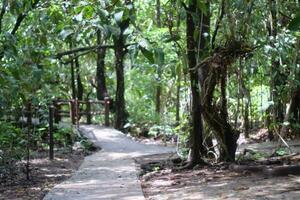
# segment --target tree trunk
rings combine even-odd
[[[161,86],[162,72],[162,66],[158,65],[157,67],[158,67],[157,73],[158,77],[158,81],[156,89],[156,103],[155,110],[158,115],[160,115],[161,109],[161,94],[162,90]],[[156,17],[157,27],[160,28],[161,28],[161,15],[160,8],[161,10],[160,4],[160,0],[156,0]]]
[[[270,87],[271,85],[271,99],[274,103],[272,111],[272,120],[274,124],[277,124],[282,122],[284,117],[284,107],[278,91],[276,89],[282,85],[282,78],[279,71],[280,63],[277,57],[273,56],[272,61],[271,71],[271,75],[272,77]],[[277,12],[277,5],[276,0],[269,0],[270,18],[269,25],[270,23],[269,36],[273,37],[275,42],[271,42],[271,46],[275,48],[275,43],[277,39],[277,32],[278,26],[277,28],[278,23]],[[272,134],[269,137],[271,139],[273,138],[272,133],[273,134],[271,129],[268,134]]]
[[[105,62],[106,52],[106,48],[99,48],[97,52],[97,67],[96,71],[97,87],[97,99],[100,100],[104,100],[104,99],[107,95],[106,81],[105,76]],[[101,33],[98,29],[97,34],[97,45],[101,45]]]
[[[80,71],[80,66],[78,58],[79,57],[75,58],[75,62],[77,77],[77,99],[79,100],[83,100],[83,98],[84,88],[81,80]]]
[[[116,68],[116,77],[117,81],[116,98],[115,104],[116,108],[115,124],[115,128],[120,130],[121,129],[122,129],[125,124],[126,119],[125,110],[125,100],[124,95],[125,91],[124,72],[124,67],[123,62],[125,53],[124,50],[124,43],[123,34],[121,34],[119,38],[115,40],[115,50],[116,64],[115,62]]]
[[[155,110],[158,115],[160,115],[161,109],[161,90],[162,92],[161,83],[162,74],[161,69],[158,69],[158,81],[156,89],[156,108]],[[158,66],[158,68],[161,68],[161,66]]]
[[[181,82],[181,74],[179,74],[177,78],[177,83],[176,98],[176,125],[179,125],[180,123],[180,98]],[[180,71],[179,73],[181,73]]]
[[[70,63],[71,71],[71,83],[72,95],[72,99],[75,99],[77,95],[76,94],[75,78],[74,62],[73,58]],[[70,43],[70,49],[72,49],[72,43]]]
[[[128,28],[130,20],[129,18],[125,20],[124,20],[119,24],[120,32],[119,36],[114,37],[114,42],[115,60],[116,76],[117,82],[116,95],[115,106],[116,110],[115,115],[115,128],[121,130],[122,130],[127,120],[127,115],[125,104],[125,96],[124,98],[125,91],[124,70],[124,58],[127,52],[126,46],[125,45],[126,39],[124,35],[124,31]],[[127,5],[132,4],[130,0],[125,0],[125,4]]]
[[[297,126],[294,126],[298,123],[300,123],[299,119],[300,109],[300,88],[298,87],[297,89],[293,91],[292,96],[290,101],[290,105],[285,118],[285,121],[288,121],[290,125],[292,134],[294,135],[298,135],[299,131],[299,127],[298,129]],[[284,126],[281,132],[284,136],[287,132],[287,128]]]
[[[190,85],[192,94],[191,96],[192,100],[191,109],[192,122],[192,127],[190,132],[191,146],[190,152],[188,160],[192,165],[200,163],[203,163],[200,152],[204,152],[203,141],[203,130],[202,115],[200,99],[200,93],[199,82],[196,70],[190,70]],[[194,34],[196,30],[195,24],[193,18],[193,14],[195,14],[197,10],[196,9],[197,1],[195,0],[190,1],[186,15],[186,31],[187,37],[186,35],[188,65],[190,69],[194,69],[197,64],[197,51],[196,53],[197,46],[196,42],[194,38]],[[205,40],[200,42],[205,42]],[[202,40],[202,36],[201,39]]]
[[[249,129],[250,125],[249,120],[249,109],[250,97],[247,93],[245,105],[244,120],[244,128],[245,138],[249,138]]]
[[[161,25],[161,11],[160,13],[161,5],[160,0],[156,0],[156,19],[157,25],[160,29]]]

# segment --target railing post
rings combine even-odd
[[[88,99],[87,98],[86,107],[86,111],[87,115],[86,113],[87,119],[87,124],[91,124],[92,122],[91,106],[91,101]]]
[[[105,104],[104,102],[105,106],[105,126],[108,126],[106,127],[110,126],[109,117],[109,107],[110,101],[109,97],[105,97],[104,100]]]
[[[52,160],[54,159],[54,148],[53,133],[53,125],[54,111],[54,107],[53,105],[49,105],[49,159]]]

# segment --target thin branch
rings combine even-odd
[[[19,14],[18,16],[15,24],[14,27],[11,32],[12,35],[16,35],[15,34],[19,28],[21,24],[28,14],[28,12],[32,10],[36,7],[40,0],[36,0],[36,1],[32,3],[31,8],[31,9],[26,12]]]
[[[68,59],[68,60],[60,62],[65,65],[70,64],[73,60],[85,55],[86,55],[92,52],[93,51],[87,51],[85,52],[84,52],[80,54],[75,54],[74,52],[75,55]],[[58,59],[60,59],[59,57]]]
[[[3,0],[1,11],[0,16],[0,34],[2,31],[2,22],[5,12],[6,12],[7,0]]]
[[[58,54],[51,56],[58,59],[59,59],[64,56],[74,54],[80,52],[88,51],[82,55],[84,55],[90,52],[94,51],[98,49],[109,48],[113,48],[116,46],[112,45],[94,45],[96,46],[82,47],[78,48],[69,50],[64,52],[56,53]],[[132,46],[132,45],[136,45],[138,43],[131,43],[126,45],[125,46],[125,47]]]
[[[25,18],[25,17],[28,15],[23,13],[18,16],[15,24],[14,27],[11,32],[12,35],[16,35],[15,34],[20,26],[22,22]]]
[[[211,44],[213,50],[215,47],[215,42],[218,31],[220,27],[220,24],[224,16],[225,12],[225,0],[222,0],[221,6],[220,10],[221,9],[219,17],[216,22],[215,26],[215,30],[213,34]]]
[[[54,58],[58,58],[59,59],[64,56],[69,55],[76,53],[85,51],[89,52],[94,51],[97,49],[104,48],[114,48],[114,46],[112,45],[94,45],[96,46],[82,47],[78,48],[69,50],[64,52],[60,52],[53,56]]]

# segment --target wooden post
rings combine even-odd
[[[104,99],[105,103],[105,126],[108,126],[106,127],[110,126],[109,117],[109,107],[110,101],[109,97],[105,97]]]
[[[88,99],[87,98],[86,106],[87,120],[87,124],[91,124],[92,122],[91,106],[91,101]]]
[[[54,111],[54,107],[53,105],[49,105],[49,159],[52,160],[54,159],[54,148],[53,133],[53,125]]]
[[[75,115],[76,115],[75,108],[76,108],[75,101],[76,100],[72,99],[70,101],[70,116],[72,124],[75,125],[76,124]]]

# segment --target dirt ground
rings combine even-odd
[[[300,178],[295,176],[279,177],[268,177],[255,174],[241,174],[229,171],[230,170],[223,170],[216,168],[207,167],[200,169],[187,171],[173,172],[173,174],[169,168],[158,172],[154,175],[150,177],[141,179],[143,191],[145,195],[146,199],[152,200],[157,199],[161,200],[190,199],[250,199],[300,199]]]
[[[55,160],[51,161],[47,159],[47,152],[40,152],[34,156],[36,157],[31,159],[30,166],[31,171],[30,176],[30,180],[26,180],[26,175],[21,169],[19,172],[13,179],[0,179],[0,199],[7,200],[39,200],[43,198],[47,192],[48,192],[56,185],[71,177],[74,171],[76,171],[84,159],[85,153],[77,151],[69,152],[71,151],[66,151],[62,152],[56,152],[55,156]]]
[[[281,176],[271,176],[267,174],[247,171],[241,171],[237,172],[232,170],[227,164],[223,163],[217,165],[207,166],[198,166],[193,170],[174,170],[174,164],[170,164],[170,160],[174,159],[174,155],[155,155],[157,156],[138,158],[136,161],[140,169],[140,180],[142,184],[142,188],[146,199],[151,200],[191,200],[206,199],[210,200],[228,199],[232,200],[257,199],[270,199],[275,200],[283,199],[296,200],[300,199],[300,176],[289,175]],[[279,166],[300,165],[300,154],[299,141],[293,141],[289,143],[293,152],[292,156],[275,157],[280,161],[272,163],[262,164],[269,169],[274,169]],[[274,148],[278,147],[278,143],[265,142],[261,143],[241,144],[238,150],[240,152],[247,148],[259,152],[265,156],[274,153]],[[266,158],[259,158],[258,162],[250,161],[246,161],[251,165],[257,165],[265,162]],[[169,162],[164,161],[169,159]]]

